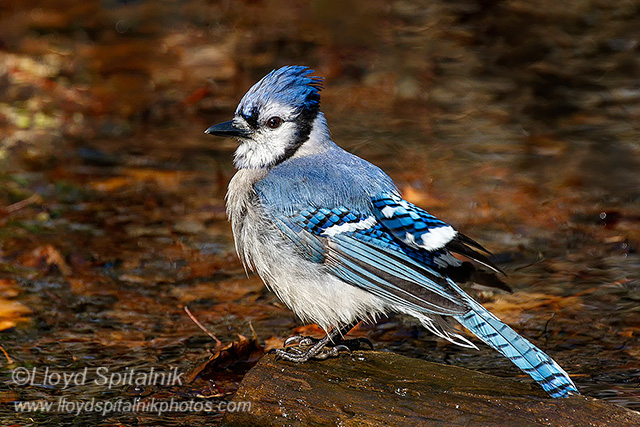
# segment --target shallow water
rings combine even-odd
[[[0,146],[0,226],[0,345],[8,354],[2,358],[2,401],[141,398],[230,399],[242,376],[242,368],[229,368],[220,380],[177,388],[152,387],[107,389],[93,381],[100,366],[120,374],[128,369],[189,370],[203,361],[215,343],[184,314],[183,305],[224,342],[234,341],[239,332],[269,347],[278,345],[301,324],[254,276],[247,279],[234,251],[222,201],[232,170],[233,143],[203,136],[205,127],[230,118],[238,100],[251,84],[272,68],[289,63],[308,64],[327,78],[322,102],[335,142],[384,168],[409,198],[493,250],[514,291],[513,295],[471,290],[489,309],[555,358],[571,374],[582,393],[640,411],[640,256],[640,137],[640,2],[574,2],[535,4],[519,2],[489,6],[473,2],[351,2],[359,13],[344,15],[345,2],[324,1],[311,6],[262,2],[88,2],[78,5],[56,0],[47,8],[33,8],[25,2],[8,2],[0,16],[0,124],[3,136]],[[486,347],[474,352],[441,342],[409,319],[394,316],[358,329],[383,349],[505,376],[522,376],[516,368]],[[220,420],[219,413],[84,412],[74,422],[99,425],[178,425]],[[89,381],[63,390],[38,377],[31,385],[19,386],[9,377],[18,367],[76,373],[89,368]],[[0,415],[9,424],[52,424],[75,419],[69,413],[16,413],[3,402]]]

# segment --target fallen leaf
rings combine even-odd
[[[0,298],[0,331],[2,331],[16,326],[20,322],[25,322],[30,320],[24,315],[30,314],[31,310],[24,305],[16,301],[9,300],[4,298]]]
[[[0,279],[0,297],[7,298],[13,298],[17,296],[20,292],[17,281],[12,279]]]
[[[265,352],[269,352],[270,350],[279,348],[283,348],[285,340],[284,338],[280,337],[273,336],[265,340]]]
[[[18,262],[24,266],[37,269],[47,273],[51,272],[52,267],[56,267],[64,276],[69,275],[73,272],[62,255],[60,253],[53,245],[45,245],[37,248],[30,252],[19,257]]]
[[[0,403],[7,404],[11,403],[11,402],[20,400],[20,396],[16,393],[12,391],[2,391],[4,392],[0,392]]]
[[[260,345],[256,338],[248,339],[239,333],[238,340],[231,343],[216,346],[208,360],[190,371],[185,375],[185,379],[188,384],[199,378],[211,381],[217,378],[226,371],[231,370],[241,370],[245,372],[256,363],[263,355],[265,350]]]
[[[299,335],[306,336],[314,336],[320,338],[324,337],[326,334],[326,332],[316,324],[308,324],[310,325],[305,325],[298,327],[294,329],[294,333]]]

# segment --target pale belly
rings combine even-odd
[[[245,215],[233,224],[234,234],[239,253],[246,265],[257,273],[271,290],[293,311],[304,321],[315,323],[327,331],[334,326],[346,325],[358,320],[373,320],[387,311],[387,305],[379,298],[357,287],[344,282],[327,271],[322,264],[309,261],[297,254],[293,245],[279,230],[252,209],[248,209]]]

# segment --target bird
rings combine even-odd
[[[278,358],[299,363],[336,356],[369,341],[365,339],[345,340],[344,336],[361,321],[374,321],[390,312],[414,316],[427,330],[459,346],[478,348],[445,319],[452,318],[485,343],[509,359],[554,398],[580,394],[569,375],[550,357],[492,314],[463,290],[459,284],[472,279],[477,272],[494,286],[509,289],[496,275],[503,273],[490,258],[490,253],[474,240],[404,198],[390,177],[378,167],[338,146],[332,139],[326,119],[320,108],[320,93],[325,81],[306,66],[292,65],[274,69],[250,88],[240,101],[232,120],[214,125],[205,130],[206,134],[237,139],[233,161],[237,171],[230,181],[226,197],[226,209],[231,225],[236,250],[246,269],[256,272],[270,290],[303,321],[316,324],[327,333],[322,339],[294,335],[285,341],[285,347],[275,350]]]

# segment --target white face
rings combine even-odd
[[[239,138],[240,144],[235,153],[234,164],[239,169],[256,169],[265,168],[273,165],[284,156],[287,149],[295,143],[297,134],[294,120],[296,116],[293,108],[277,104],[271,104],[260,110],[257,123],[258,127],[254,129],[250,126],[242,115],[236,114],[233,120],[235,126],[250,131],[252,136],[245,138]]]

